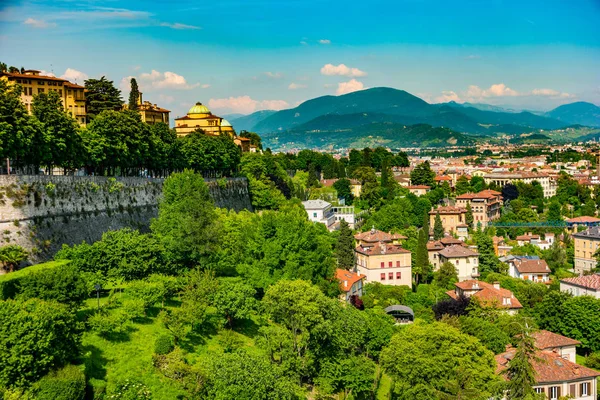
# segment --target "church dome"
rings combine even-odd
[[[198,102],[188,111],[188,115],[197,114],[211,114],[210,110],[200,102]]]
[[[221,127],[232,127],[231,123],[225,119],[222,119],[221,123]]]

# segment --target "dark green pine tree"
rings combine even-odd
[[[445,231],[442,222],[439,212],[437,212],[436,215],[434,223],[434,229],[433,233],[434,237],[434,240],[439,240],[443,238],[444,236]]]
[[[479,228],[476,234],[477,251],[479,254],[479,271],[483,278],[489,273],[492,272],[498,272],[498,264],[499,262],[495,254],[492,238]]]
[[[86,97],[86,106],[88,121],[89,122],[94,119],[97,115],[106,110],[119,111],[122,107],[121,91],[114,86],[113,81],[109,81],[104,76],[99,79],[89,79],[85,81]]]
[[[135,78],[131,78],[131,87],[129,97],[129,102],[128,106],[129,110],[137,110],[138,108],[138,103],[140,94],[137,82]]]
[[[466,209],[465,222],[471,230],[473,228],[474,216],[473,218],[472,208],[470,204],[471,203],[467,203]]]
[[[354,267],[354,240],[352,232],[348,224],[345,220],[340,220],[340,229],[339,234],[335,248],[335,252],[337,257],[338,263],[339,268],[349,270]]]
[[[536,383],[535,371],[532,362],[537,361],[535,343],[527,328],[525,328],[523,334],[516,336],[517,344],[514,356],[509,362],[508,367],[504,372],[508,380],[505,389],[505,395],[507,400],[531,400],[539,398],[544,398],[537,395],[533,387]]]
[[[423,226],[419,232],[415,257],[414,269],[415,283],[417,285],[428,276],[431,271],[427,247],[427,243],[429,238],[429,217],[428,212],[425,212]]]

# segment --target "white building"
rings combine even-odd
[[[575,296],[581,296],[588,295],[600,299],[600,274],[595,274],[593,275],[587,275],[571,278],[567,278],[560,280],[560,291],[568,292]]]
[[[549,198],[555,195],[557,186],[555,181],[547,174],[543,173],[520,171],[514,172],[496,172],[484,175],[484,180],[486,184],[494,183],[499,186],[504,186],[509,183],[515,184],[516,182],[521,181],[528,184],[532,184],[535,181],[539,182],[543,189],[545,198]]]
[[[509,267],[509,275],[514,278],[533,281],[539,283],[544,283],[548,282],[551,271],[546,262],[546,261],[538,259],[533,259],[522,257],[516,257],[508,261]]]
[[[468,248],[461,245],[452,245],[442,249],[438,252],[439,264],[440,266],[446,262],[449,262],[455,266],[459,281],[469,280],[479,276],[478,267],[478,260],[479,254],[476,252]]]
[[[302,202],[304,207],[307,212],[309,220],[314,222],[323,223],[329,229],[335,222],[335,217],[332,208],[331,204],[323,200],[310,200]]]

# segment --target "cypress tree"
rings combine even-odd
[[[429,256],[427,249],[427,244],[429,237],[429,217],[428,212],[425,212],[424,224],[419,233],[416,252],[415,257],[414,270],[415,278],[415,282],[418,286],[419,281],[425,278],[429,274],[430,270]]]
[[[466,211],[465,222],[468,226],[468,227],[472,229],[473,228],[474,216],[473,218],[472,208],[470,204],[471,203],[467,203]]]
[[[435,218],[434,225],[434,240],[439,240],[443,238],[445,232],[442,221],[440,216],[439,211],[438,211]]]
[[[339,234],[335,248],[335,252],[337,257],[338,263],[339,268],[350,270],[354,265],[354,239],[352,234],[352,230],[350,229],[348,223],[344,220],[340,220],[340,229]]]
[[[533,337],[529,334],[528,329],[524,329],[523,334],[517,336],[517,345],[515,355],[510,361],[507,368],[504,373],[508,379],[506,386],[506,399],[509,400],[533,399],[538,398],[533,387],[536,383],[535,371],[532,362],[537,360],[535,343]]]
[[[138,108],[138,102],[140,93],[139,90],[137,82],[135,78],[131,78],[131,88],[129,96],[129,109],[132,110],[137,110]]]
[[[477,249],[478,254],[479,252],[479,270],[480,274],[484,277],[491,272],[498,272],[498,260],[495,254],[492,238],[479,229],[476,235]]]

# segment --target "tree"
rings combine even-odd
[[[471,191],[471,187],[468,179],[466,175],[461,175],[457,180],[455,189],[456,195],[461,195],[467,193]]]
[[[352,192],[351,183],[349,179],[343,178],[338,180],[333,184],[333,188],[336,190],[338,198],[345,200],[345,205],[352,205],[354,197]]]
[[[434,230],[433,232],[434,240],[439,240],[443,238],[445,232],[439,212],[437,212],[435,217],[434,224]]]
[[[16,74],[20,73],[20,72],[19,68],[18,68],[14,66],[11,66],[8,68],[8,72],[12,74]]]
[[[349,227],[348,223],[343,219],[340,223],[340,228],[338,238],[336,244],[335,251],[338,263],[338,267],[340,268],[349,270],[354,267],[354,239],[352,233],[352,231]]]
[[[370,359],[364,356],[351,356],[340,359],[329,360],[324,363],[316,382],[322,392],[334,394],[343,391],[345,399],[351,398],[364,399],[368,398],[373,393],[376,367],[375,363]]]
[[[214,136],[205,134],[200,131],[196,131],[180,139],[181,143],[180,150],[186,167],[199,172],[211,172],[216,171],[228,175],[236,171],[240,163],[241,153],[240,149],[229,135]]]
[[[474,220],[472,209],[470,202],[468,202],[466,208],[465,222],[468,226],[468,227],[472,229]]]
[[[163,186],[163,196],[159,204],[159,217],[151,222],[151,230],[164,247],[167,260],[179,265],[189,268],[198,264],[214,250],[218,239],[217,216],[208,188],[202,177],[190,170],[186,170],[180,173],[175,173],[165,180]]]
[[[0,248],[0,262],[2,262],[4,268],[8,267],[8,272],[13,272],[17,266],[18,267],[20,263],[27,259],[28,253],[25,249],[18,245],[6,245]]]
[[[498,272],[499,263],[495,253],[492,238],[482,231],[479,231],[476,235],[477,251],[479,255],[478,259],[479,263],[479,272],[484,276],[491,272]]]
[[[135,78],[131,78],[130,83],[130,87],[129,102],[128,106],[129,110],[137,110],[138,108],[138,103],[140,100],[140,94],[137,82]]]
[[[38,380],[52,368],[59,368],[76,357],[81,338],[80,325],[77,321],[75,314],[64,305],[54,302],[48,302],[38,299],[31,299],[25,302],[12,300],[0,301],[0,387],[25,387]]]
[[[506,393],[505,395],[507,400],[525,400],[534,399],[538,397],[533,387],[536,383],[536,374],[532,363],[537,361],[536,354],[535,340],[530,334],[526,327],[521,334],[516,337],[518,342],[516,348],[515,354],[508,364],[508,368],[503,371],[508,380],[505,387]]]
[[[414,324],[406,327],[392,337],[390,344],[384,348],[381,354],[381,364],[385,371],[394,378],[394,393],[398,399],[414,399],[439,398],[441,394],[449,394],[449,389],[458,379],[458,371],[459,365],[462,371],[461,375],[466,373],[471,379],[471,389],[479,391],[477,398],[489,398],[492,394],[491,389],[499,381],[495,374],[496,364],[492,353],[486,349],[476,338],[462,333],[455,328],[441,322],[435,322],[431,324]]]
[[[427,244],[429,237],[429,222],[428,224],[429,217],[428,213],[424,213],[424,222],[423,226],[419,231],[418,241],[415,258],[414,268],[413,270],[415,274],[415,281],[417,285],[420,281],[425,279],[429,275],[431,268],[429,261],[429,257],[427,248]]]
[[[223,279],[219,283],[218,289],[214,295],[213,300],[213,304],[221,314],[223,314],[227,320],[229,327],[233,328],[234,320],[243,319],[248,319],[251,313],[256,307],[254,296],[256,291],[249,285],[244,283],[240,280]]]
[[[86,108],[88,120],[91,121],[103,111],[119,111],[122,107],[121,91],[114,86],[113,81],[109,81],[103,76],[99,79],[91,79],[85,80],[86,98]]]
[[[88,292],[85,281],[82,278],[78,270],[75,266],[67,264],[53,269],[49,269],[33,272],[21,278],[18,283],[18,291],[17,298],[24,300],[35,298],[51,301],[52,300],[71,307],[76,308],[88,297]]]
[[[486,187],[485,181],[483,177],[479,176],[473,176],[470,182],[471,190],[476,193],[483,191]]]
[[[413,185],[425,185],[433,187],[435,183],[434,179],[435,177],[435,172],[431,170],[429,162],[425,161],[414,168],[410,175],[411,183]]]
[[[434,281],[438,287],[446,289],[451,289],[454,283],[458,281],[458,274],[455,265],[450,262],[444,262],[434,274]]]
[[[3,73],[7,72],[7,70],[8,68],[6,63],[2,62],[0,62],[0,72],[4,72]]]
[[[587,216],[595,216],[596,214],[596,205],[593,199],[589,198],[591,199],[587,200],[581,210],[582,215]]]
[[[501,191],[504,202],[510,202],[515,199],[519,196],[519,192],[517,188],[518,187],[511,183],[509,183],[503,186]]]

